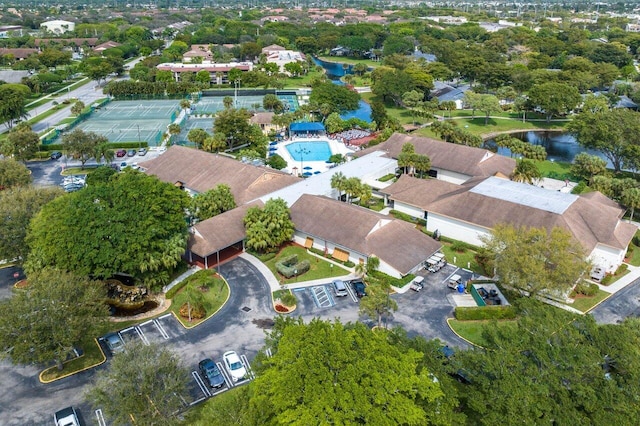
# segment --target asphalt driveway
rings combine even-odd
[[[620,322],[627,317],[636,317],[640,316],[640,280],[635,281],[613,295],[596,307],[590,313],[599,324],[614,324]]]

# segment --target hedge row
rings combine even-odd
[[[510,305],[505,306],[496,306],[474,307],[455,307],[455,318],[462,321],[467,320],[510,319],[516,318],[517,314],[516,308]]]
[[[132,149],[142,147],[148,148],[148,142],[144,141],[139,142],[119,142],[109,143],[110,148],[115,149]],[[63,149],[62,144],[52,144],[44,145],[40,144],[40,151],[45,151],[49,152],[54,151],[62,151]]]
[[[426,220],[418,218],[416,218],[408,214],[395,210],[391,210],[390,213],[393,217],[397,218],[410,223],[422,225],[420,226],[426,226]]]
[[[412,274],[407,275],[402,278],[396,278],[389,275],[380,271],[373,271],[368,274],[378,280],[383,284],[389,285],[400,288],[412,281],[416,276]]]

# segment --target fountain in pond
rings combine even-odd
[[[107,291],[107,302],[110,307],[111,315],[117,317],[129,317],[148,312],[158,307],[158,302],[153,299],[146,288],[132,285],[128,285],[117,279],[106,279]]]

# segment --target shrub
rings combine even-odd
[[[303,260],[302,262],[298,262],[298,257],[294,254],[283,259],[275,264],[276,270],[282,275],[288,278],[306,273],[310,268],[310,262],[307,260]]]
[[[599,288],[597,284],[590,283],[583,281],[579,282],[574,289],[574,290],[576,294],[581,294],[585,296],[590,297],[595,296],[597,293]]]
[[[456,252],[460,253],[464,253],[467,249],[467,247],[465,243],[461,241],[456,241],[451,244],[450,248]]]
[[[179,311],[180,316],[187,319],[190,318],[193,320],[196,320],[204,318],[206,314],[206,311],[202,303],[185,303],[181,307]],[[191,312],[189,316],[189,308]]]
[[[213,273],[212,270],[208,270],[204,269],[206,270],[201,270],[193,274],[180,282],[170,289],[165,295],[166,299],[171,299],[183,288],[188,284],[193,283],[198,287],[207,286],[211,283]]]
[[[623,263],[617,269],[615,273],[615,275],[620,275],[626,272],[628,268],[628,265]]]
[[[344,262],[344,266],[351,268],[355,266],[355,263],[349,260],[348,260]]]
[[[588,188],[587,184],[583,181],[581,181],[571,190],[572,194],[580,194],[586,191]]]
[[[455,318],[462,321],[468,320],[509,319],[514,319],[517,314],[515,307],[510,305],[506,306],[496,306],[474,307],[455,307]]]
[[[277,253],[265,253],[267,254],[260,255],[259,258],[263,263],[267,262],[273,259],[277,256]]]
[[[280,301],[285,305],[289,307],[295,306],[297,302],[295,295],[290,292],[287,292],[280,297]]]

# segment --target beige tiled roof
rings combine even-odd
[[[357,153],[358,157],[374,151],[383,151],[393,158],[397,158],[402,148],[405,143],[413,143],[416,153],[429,156],[433,168],[452,171],[471,176],[492,176],[498,173],[508,176],[512,174],[516,164],[514,159],[495,154],[488,150],[450,143],[426,137],[414,136],[398,133],[394,133],[387,141]]]
[[[489,229],[500,223],[507,223],[514,226],[543,227],[549,230],[556,226],[568,230],[585,249],[588,255],[598,243],[621,249],[626,248],[636,231],[636,226],[619,221],[625,211],[618,204],[599,193],[590,193],[577,197],[562,214],[472,192],[473,188],[487,178],[474,178],[461,185],[457,185],[434,179],[419,179],[403,175],[398,181],[383,190],[392,199],[418,208]]]
[[[244,239],[246,234],[243,220],[248,209],[252,207],[262,207],[263,203],[257,200],[203,221],[195,225],[192,232],[189,237],[188,246],[191,251],[199,256],[204,257],[223,249]]]
[[[274,112],[258,112],[253,115],[249,120],[251,123],[268,125],[272,124],[272,121],[274,116]]]
[[[181,182],[186,188],[199,192],[204,192],[215,187],[219,184],[225,184],[229,186],[234,197],[236,205],[241,205],[265,195],[288,186],[299,181],[300,179],[274,169],[250,165],[219,155],[181,146],[172,146],[163,154],[152,160],[140,163],[147,173],[157,176],[160,180],[171,183]]]
[[[404,275],[435,252],[441,247],[439,243],[420,231],[410,224],[359,206],[349,204],[321,196],[303,195],[291,207],[291,214],[296,230],[327,241],[368,256],[375,255]]]

